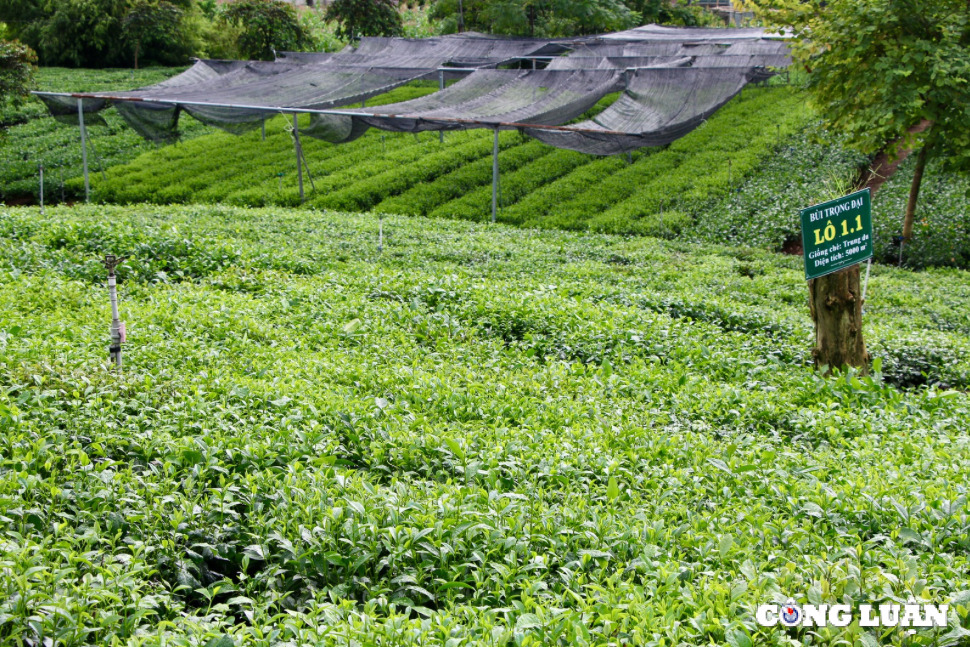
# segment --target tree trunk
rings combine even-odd
[[[919,152],[910,191],[905,213],[902,234],[904,241],[908,241],[912,238],[916,207],[923,175],[932,144],[928,139]]]
[[[862,308],[860,274],[860,264],[808,281],[810,296],[810,309],[816,332],[816,339],[813,356],[817,370],[826,367],[826,373],[833,368],[841,368],[846,365],[858,368],[862,374],[867,374],[869,356],[866,350],[862,330]]]

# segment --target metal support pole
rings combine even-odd
[[[868,283],[869,281],[870,272],[872,260],[873,259],[869,258],[867,264],[864,282],[862,292],[862,308],[865,309],[865,303]]]
[[[302,166],[302,156],[299,137],[298,124],[298,115],[294,112],[293,119],[293,128],[295,148],[297,160],[297,167],[298,179],[300,202],[303,203],[305,198],[304,193]]]
[[[439,91],[443,90],[445,87],[444,71],[439,69]],[[440,129],[439,134],[439,142],[443,144],[444,138],[444,131]]]
[[[87,140],[83,109],[83,99],[77,99],[79,124],[81,137],[83,171],[85,190],[85,202],[89,202],[90,194],[90,188],[86,140]]]
[[[491,220],[492,224],[496,222],[496,218],[498,202],[499,168],[498,160],[499,144],[499,128],[494,128],[493,153],[493,166],[492,197]]]
[[[383,216],[379,214],[379,237],[378,252],[382,254],[383,248]]]
[[[121,346],[125,340],[125,325],[120,320],[118,305],[115,269],[125,258],[107,254],[103,263],[108,271],[108,285],[112,316],[110,332],[111,338],[109,349],[109,360],[120,372],[122,368],[122,355]]]
[[[632,151],[628,151],[627,156],[627,161],[628,165],[632,164]]]
[[[261,140],[264,141],[266,140],[266,128],[265,119],[263,119],[261,123]]]
[[[313,180],[309,165],[302,149],[302,145],[300,145],[300,153],[303,163],[303,167],[305,170],[306,174],[311,186],[311,191],[315,192],[315,184]]]
[[[39,164],[39,196],[40,212],[43,216],[44,212],[44,169],[43,164]]]

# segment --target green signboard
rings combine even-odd
[[[870,192],[867,188],[846,196],[801,210],[802,237],[806,280],[810,280],[845,268],[873,257],[873,246]]]

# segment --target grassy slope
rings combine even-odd
[[[45,166],[45,199],[49,202],[83,195],[83,185],[65,185],[67,180],[82,174],[82,157],[78,127],[61,123],[48,116],[47,110],[39,100],[33,98],[18,108],[9,108],[0,113],[0,123],[7,125],[5,140],[0,140],[0,200],[38,195],[38,164]],[[37,75],[38,90],[73,92],[126,89],[155,84],[186,68],[151,68],[140,70],[96,70],[53,68],[39,68]],[[93,125],[87,129],[90,136],[89,165],[92,175],[113,165],[125,163],[154,147],[130,129],[115,111],[110,109],[101,113],[107,124],[103,126]],[[191,119],[184,119],[183,136],[188,139],[213,130]]]
[[[269,632],[282,641],[375,644],[744,644],[748,633],[758,645],[941,644],[931,632],[875,634],[856,626],[795,634],[756,628],[752,612],[769,598],[856,603],[924,596],[940,601],[965,588],[970,546],[965,496],[970,398],[936,388],[903,390],[875,380],[818,380],[805,363],[811,337],[798,258],[661,241],[386,217],[385,253],[377,255],[375,217],[195,206],[5,210],[0,223],[0,642],[40,641],[58,631],[60,642],[198,643],[229,632],[238,644],[262,644]],[[931,366],[936,378],[967,388],[970,342],[970,276],[951,269],[920,274],[878,267],[873,270],[865,335],[893,379],[904,375],[887,349],[908,348],[913,357],[946,347],[953,360]],[[132,256],[122,271],[122,310],[129,336],[124,377],[105,372],[107,307],[97,255],[107,250]]]

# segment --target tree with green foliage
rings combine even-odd
[[[6,21],[11,34],[34,49],[42,65],[76,67],[121,67],[132,61],[132,49],[138,46],[140,59],[146,59],[154,64],[173,65],[186,63],[190,57],[201,53],[202,45],[195,19],[201,16],[193,0],[0,0],[0,22]],[[152,6],[169,5],[168,9],[157,10],[153,20],[146,20],[145,12]],[[135,22],[125,25],[129,17]]]
[[[123,33],[133,48],[134,58],[134,69],[138,69],[139,53],[143,43],[150,41],[176,46],[178,39],[178,33],[183,11],[169,2],[153,0],[138,0],[128,11],[122,21]]]
[[[913,237],[913,225],[923,173],[930,155],[939,155],[955,166],[970,166],[970,0],[746,0],[764,21],[792,31],[794,59],[808,71],[808,90],[828,128],[845,136],[850,146],[870,155],[887,148],[895,154],[905,149],[918,150],[916,167],[903,220],[902,243]],[[868,358],[863,341],[859,265],[809,282],[811,312],[816,326],[815,360],[817,366],[865,366]]]
[[[905,149],[919,150],[902,230],[904,240],[911,238],[922,176],[930,156],[940,156],[956,167],[970,168],[970,0],[748,0],[761,17],[779,26],[793,28],[796,39],[793,45],[794,58],[810,72],[808,85],[813,99],[829,128],[847,136],[849,145],[869,155],[888,147],[895,153]],[[913,132],[920,125],[926,126],[919,132]]]
[[[0,40],[0,107],[8,102],[17,103],[29,96],[29,89],[33,80],[36,61],[36,55],[29,47],[17,41],[10,41]]]
[[[633,27],[641,22],[641,15],[619,0],[438,0],[432,9],[431,17],[442,22],[443,32],[454,32],[468,30],[505,35],[545,37],[557,37],[613,31]]]
[[[312,39],[302,26],[294,9],[291,5],[281,0],[234,0],[225,9],[221,15],[222,22],[229,26],[240,29],[237,45],[241,57],[250,59],[269,60],[274,59],[274,51],[293,50],[302,50],[312,46]]]
[[[325,13],[325,21],[336,22],[338,26],[336,31],[337,37],[356,40],[363,36],[399,36],[403,34],[404,27],[402,18],[394,0],[332,0]]]

